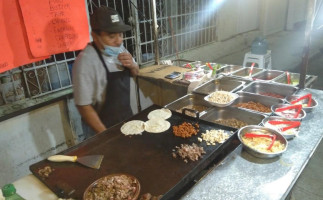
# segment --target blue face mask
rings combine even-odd
[[[123,52],[123,45],[118,46],[120,47],[115,47],[107,45],[104,45],[104,53],[110,56],[112,56],[116,57],[121,53]]]
[[[118,47],[111,46],[104,44],[100,38],[99,39],[104,48],[103,53],[109,56],[117,57],[118,55],[124,51],[123,43]]]

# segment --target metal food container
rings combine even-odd
[[[306,112],[302,109],[301,108],[301,112],[300,112],[298,117],[297,118],[291,117],[287,117],[289,116],[284,115],[280,112],[276,112],[277,107],[278,108],[281,108],[289,106],[292,106],[289,104],[278,104],[271,106],[271,109],[272,111],[275,115],[290,119],[291,120],[300,121],[306,117]]]
[[[180,61],[184,61],[182,62],[188,61],[184,64],[182,64],[182,67],[188,67],[188,65],[196,67],[201,67],[202,65],[202,61],[195,61],[181,60],[177,60]]]
[[[208,110],[208,112],[199,119],[215,123],[218,123],[214,121],[218,120],[222,120],[235,119],[243,122],[247,124],[248,125],[259,125],[265,117],[265,115],[260,114],[256,113],[252,113],[244,110],[232,107],[218,108],[220,107],[213,107],[212,109]],[[230,125],[224,125],[227,126],[235,128],[239,128],[238,127],[228,126]]]
[[[270,96],[281,99],[285,99],[286,97],[294,94],[298,89],[298,88],[288,85],[284,85],[272,83],[257,81],[251,83],[241,90],[243,92],[252,93],[266,96]]]
[[[273,81],[283,75],[284,73],[283,71],[275,70],[267,70],[263,71],[259,73],[254,76],[253,77],[254,80],[271,81]]]
[[[277,116],[270,116],[268,117],[263,119],[262,122],[263,126],[265,127],[274,129],[280,133],[288,140],[294,138],[297,134],[298,136],[299,131],[299,127],[295,128],[297,130],[292,133],[284,132],[280,130],[278,130],[280,129],[273,126],[275,125],[271,125],[266,122],[271,121],[292,121],[292,120],[285,118]]]
[[[275,79],[274,82],[281,83],[281,84],[285,84],[293,86],[297,86],[296,87],[299,85],[299,81],[300,75],[299,73],[295,73],[289,72],[290,76],[290,84],[288,84],[288,82],[287,73],[285,73],[287,72],[283,73],[283,75]],[[306,83],[310,78],[310,75],[306,75],[305,80]]]
[[[228,65],[226,66],[225,66],[217,70],[216,73],[218,74],[220,73],[228,75],[234,72],[243,68],[242,66],[234,65]]]
[[[223,80],[230,80],[237,81],[241,81],[245,83],[243,86],[243,87],[251,83],[252,81],[253,83],[253,80],[244,78],[242,77],[228,75],[222,74],[218,74],[219,78],[221,78]]]
[[[164,107],[176,112],[178,112],[183,108],[189,106],[193,106],[206,107],[206,109],[204,111],[200,112],[198,112],[199,117],[206,113],[207,110],[213,106],[204,100],[204,96],[203,95],[195,94],[188,94],[184,96],[164,106]],[[191,114],[187,114],[194,111],[187,109],[184,113],[189,115]],[[183,109],[182,112],[183,113]]]
[[[306,113],[312,112],[312,110],[318,106],[318,103],[313,97],[311,101],[311,106],[303,106],[302,110],[303,109]],[[292,95],[287,97],[286,96],[286,101],[288,101],[291,105],[291,102],[303,96],[301,95]],[[304,99],[300,101],[302,104],[307,104],[309,100],[310,99]]]
[[[276,104],[280,104],[284,102],[282,99],[278,99],[273,97],[259,95],[250,93],[238,92],[239,96],[239,98],[235,100],[235,102],[230,106],[236,106],[236,104],[241,103],[246,103],[250,101],[251,101],[262,104],[265,106],[268,106],[266,107],[271,108],[271,106]],[[272,113],[270,112],[260,112],[258,111],[245,108],[243,108],[237,107],[240,109],[246,110],[250,112],[253,112],[266,115],[270,115]]]
[[[306,77],[305,84],[305,88],[311,88],[315,82],[318,78],[318,76],[313,75],[309,75],[308,74],[309,78]]]
[[[233,76],[241,77],[245,78],[250,79],[249,75],[251,68],[252,67],[245,67],[231,74]],[[262,68],[258,68],[254,67],[253,69],[253,73],[252,73],[251,77],[253,77],[259,73],[263,71],[263,69]]]
[[[202,63],[202,61],[196,61],[194,62],[190,62],[183,65],[181,66],[183,67],[187,67],[185,68],[189,67],[189,65],[193,67],[195,67],[205,70],[210,70],[209,65],[208,67],[206,63]],[[222,68],[222,67],[227,66],[227,64],[213,63],[207,63],[209,64],[213,67],[217,68],[215,69],[218,70]]]
[[[245,82],[236,80],[232,80],[222,79],[222,77],[212,80],[209,81],[194,89],[193,92],[194,93],[205,95],[208,95],[216,91],[220,91],[219,90],[223,91],[234,92],[241,89],[245,84]]]
[[[288,146],[288,143],[286,139],[278,132],[276,130],[260,126],[252,125],[250,126],[246,126],[242,128],[238,131],[238,137],[242,144],[244,149],[249,153],[259,158],[273,158],[282,155],[286,150]],[[255,132],[260,133],[269,134],[274,135],[272,134],[276,135],[276,140],[281,142],[284,146],[284,149],[281,151],[273,153],[262,152],[255,149],[249,146],[247,146],[242,139],[243,136],[247,133],[257,133]]]

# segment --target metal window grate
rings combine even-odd
[[[159,49],[160,57],[174,56],[175,54],[213,42],[216,40],[216,35],[215,31],[216,25],[216,20],[215,9],[210,5],[213,5],[213,0],[156,0],[157,22],[159,29],[158,45]],[[140,63],[144,64],[152,60],[154,55],[153,34],[151,25],[152,21],[151,17],[150,1],[138,0],[138,6],[139,12],[144,13],[143,15],[139,15],[139,23],[141,35],[140,40],[141,58]]]
[[[158,45],[160,54],[159,57],[163,57],[172,56],[178,53],[216,41],[216,34],[215,30],[216,26],[216,18],[215,9],[212,5],[214,4],[214,0],[156,0],[157,22],[159,29]],[[135,58],[139,64],[145,64],[154,60],[154,42],[153,38],[151,0],[146,0],[89,0],[89,13],[92,13],[94,8],[104,5],[112,7],[118,11],[125,21],[133,26],[133,32],[128,32],[125,38],[125,46]]]
[[[26,65],[22,66],[23,74],[28,97],[37,97],[56,91],[71,87],[72,82],[71,79],[71,70],[72,64],[76,57],[77,52],[65,52],[67,53],[57,54],[52,56],[48,59]]]
[[[159,56],[160,58],[177,55],[177,53],[186,51],[215,41],[216,37],[215,29],[216,27],[216,16],[214,10],[211,5],[214,0],[156,0],[157,23],[159,27],[158,40]],[[0,84],[0,104],[7,103],[20,99],[21,95],[20,89],[24,87],[24,92],[23,96],[31,98],[37,97],[61,90],[71,87],[71,67],[79,51],[74,52],[67,52],[51,56],[51,58],[19,67],[21,76],[14,75],[18,73],[16,70],[11,70],[0,75],[2,84]],[[87,0],[88,14],[92,14],[94,9],[103,5],[111,7],[117,10],[126,23],[132,25],[133,30],[125,33],[124,45],[137,61],[140,64],[146,64],[154,60],[154,46],[152,20],[151,15],[152,13],[150,0]],[[21,77],[21,83],[14,80],[15,77]],[[13,86],[7,86],[7,80],[11,80]],[[8,95],[16,95],[8,101]],[[10,88],[7,93],[3,90]],[[2,80],[6,81],[5,84]]]

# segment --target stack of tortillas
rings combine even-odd
[[[149,120],[155,118],[161,118],[166,120],[167,119],[171,117],[172,116],[172,112],[169,109],[163,108],[159,109],[157,109],[150,112],[147,117],[148,117]]]
[[[125,135],[141,135],[142,133],[145,129],[144,128],[144,124],[146,124],[142,121],[138,120],[133,120],[131,121],[126,122],[128,123],[123,124],[123,125],[120,130],[121,130],[121,132]]]
[[[170,128],[170,124],[166,119],[170,118],[172,114],[170,110],[165,108],[160,108],[162,109],[157,109],[150,112],[147,117],[148,117],[149,120],[145,122],[144,128],[145,130],[146,131],[150,133],[160,133],[165,131],[169,129]]]
[[[166,119],[170,118],[172,114],[170,110],[168,109],[163,108],[161,109],[157,109],[150,112],[147,116],[149,120],[145,122],[144,122],[140,120],[135,120],[129,121],[122,125],[121,129],[120,129],[123,134],[126,135],[141,135],[143,131],[146,131],[150,133],[160,133],[165,131],[169,129],[170,128],[170,124]]]

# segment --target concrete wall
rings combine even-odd
[[[306,20],[307,15],[306,11],[307,11],[308,4],[307,6],[308,0],[289,0],[287,17],[286,28],[288,30],[293,30],[294,28],[295,23],[302,22],[305,20]]]
[[[80,125],[80,117],[77,112],[72,99],[68,100],[63,100],[4,121],[0,122],[0,186],[6,183],[12,182],[28,174],[30,165],[51,155],[57,153],[82,140],[82,135]],[[287,22],[290,27],[294,23],[304,19],[304,1],[300,0],[266,0],[262,1],[256,0],[227,0],[219,9],[217,21],[217,30],[218,42],[217,42],[179,54],[181,58],[193,60],[215,61],[217,58],[225,56],[249,47],[253,39],[257,36],[262,34],[266,35],[283,30],[286,23],[286,17],[288,12]],[[147,94],[141,92],[141,104],[144,109],[153,103]],[[136,113],[136,96],[132,95],[132,108]],[[286,3],[299,2],[292,5]],[[293,10],[287,12],[287,7]],[[131,90],[135,90],[134,85]]]
[[[223,41],[233,37],[239,34],[258,29],[259,27],[259,10],[258,8],[260,4],[258,0],[228,0],[223,2],[218,9],[217,20],[217,30],[216,28],[218,39],[219,41]]]
[[[262,7],[263,13],[262,12],[263,18],[262,25],[263,27],[262,31],[264,35],[269,35],[278,32],[282,31],[285,29],[287,10],[288,1],[286,0],[265,0],[267,1],[263,1],[263,3]]]
[[[0,165],[0,186],[18,179],[30,173],[29,168],[30,165],[38,161],[42,160],[51,155],[61,151],[72,145],[70,134],[70,127],[68,121],[64,102],[61,101],[12,118],[5,121],[0,122],[0,156],[1,160]]]

